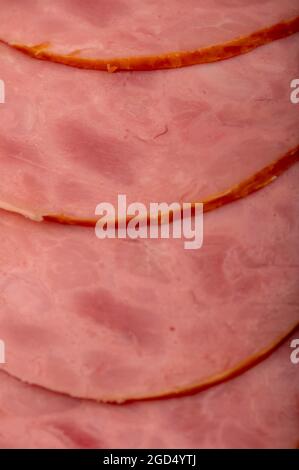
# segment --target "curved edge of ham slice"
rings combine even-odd
[[[273,182],[278,177],[299,161],[299,145],[288,152],[277,160],[274,161],[255,174],[225,191],[212,196],[202,201],[204,205],[204,212],[209,212],[230,203],[234,202],[247,196],[265,187]],[[85,219],[73,217],[62,214],[43,214],[45,215],[32,214],[10,206],[0,201],[0,208],[8,211],[19,213],[35,221],[46,221],[69,225],[92,226],[96,225],[97,219]],[[192,211],[194,211],[195,205],[200,201],[192,202]],[[159,214],[159,225],[161,222],[162,214]],[[169,213],[170,221],[174,213]]]
[[[137,401],[141,402],[145,401],[162,400],[172,398],[190,396],[194,395],[210,388],[227,382],[239,376],[258,365],[269,357],[287,341],[299,328],[299,320],[292,328],[279,337],[272,343],[257,353],[247,358],[232,368],[221,373],[208,378],[200,383],[192,384],[187,388],[179,388],[170,392],[158,394],[157,396],[143,397],[121,401],[120,404],[125,403],[129,403]]]
[[[110,58],[105,59],[101,58],[90,58],[78,56],[78,50],[76,53],[60,54],[50,50],[50,42],[46,42],[38,45],[30,45],[8,42],[2,39],[0,42],[4,43],[35,59],[49,61],[78,68],[103,71],[111,73],[118,71],[147,71],[163,69],[170,69],[220,61],[248,53],[259,47],[289,36],[299,32],[299,15],[297,17],[280,22],[246,36],[235,38],[222,44],[218,44],[189,51],[182,51],[170,52],[158,55],[154,55]]]
[[[290,362],[290,343],[288,339],[271,357],[234,380],[191,397],[162,401],[129,404],[120,406],[103,404],[65,397],[36,387],[28,386],[0,371],[0,411],[1,415],[0,448],[175,448],[299,448],[298,436],[299,426],[297,367]],[[294,338],[299,335],[296,331]]]
[[[52,393],[75,400],[84,400],[91,403],[98,403],[110,405],[125,405],[133,403],[137,403],[168,400],[168,399],[177,398],[191,397],[211,388],[216,387],[236,378],[247,372],[260,364],[277,351],[299,328],[299,320],[288,330],[274,340],[271,344],[266,346],[255,354],[243,360],[232,368],[218,374],[211,376],[199,383],[194,383],[186,387],[174,389],[168,392],[163,392],[147,396],[145,395],[133,398],[113,399],[98,399],[76,395],[58,389],[28,381],[12,373],[6,368],[1,368],[0,373],[5,372],[8,376],[20,381],[24,384]]]
[[[32,383],[13,374],[6,368],[1,368],[7,375],[25,384],[32,386],[73,399],[81,399],[90,402],[96,402],[104,404],[124,405],[132,403],[165,400],[173,398],[185,397],[192,396],[216,386],[220,385],[240,376],[261,363],[275,353],[299,328],[299,320],[290,329],[279,336],[271,343],[253,355],[248,357],[233,367],[218,374],[211,376],[199,383],[194,383],[187,387],[177,388],[167,392],[164,391],[160,393],[148,395],[141,395],[133,398],[111,399],[96,399],[88,397],[71,394],[62,390],[52,389],[51,387],[40,384]]]

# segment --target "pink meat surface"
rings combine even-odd
[[[0,447],[5,448],[196,448],[293,448],[298,445],[299,427],[299,395],[298,366],[290,362],[290,339],[267,360],[235,379],[192,397],[122,405],[99,404],[82,400],[67,398],[20,382],[0,372]],[[299,336],[298,330],[294,338]]]
[[[223,43],[236,37],[248,35],[260,29],[299,15],[299,4],[294,0],[250,0],[171,0],[0,0],[0,16],[1,30],[0,37],[8,42],[32,45],[49,42],[49,50],[59,54],[69,54],[75,51],[77,56],[97,58],[114,57],[127,57],[139,55],[153,55],[182,50],[190,50],[217,43]]]
[[[290,83],[298,75],[299,51],[298,34],[254,51],[250,54],[220,63],[168,71],[158,71],[150,73],[104,74],[34,61],[4,46],[0,47],[0,77],[6,85],[6,103],[0,106],[0,156],[1,170],[0,207],[22,212],[34,218],[51,213],[87,218],[93,217],[96,205],[103,201],[116,202],[118,194],[127,194],[128,202],[197,201],[227,189],[253,174],[298,144],[299,115],[297,107],[290,100]]]
[[[295,165],[274,183],[258,193],[204,216],[204,246],[199,250],[184,250],[183,240],[98,240],[92,229],[44,223],[38,224],[16,215],[3,212],[0,219],[1,298],[0,321],[1,338],[6,342],[7,363],[2,367],[22,380],[75,396],[106,401],[118,401],[160,395],[196,387],[217,374],[223,374],[275,342],[298,321],[299,252],[298,247],[299,223],[298,185],[299,165]]]

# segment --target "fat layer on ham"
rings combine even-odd
[[[0,448],[190,448],[293,448],[298,445],[299,425],[299,413],[298,404],[299,396],[298,367],[290,362],[290,339],[283,346],[264,362],[231,381],[192,397],[123,405],[98,404],[82,400],[68,398],[34,387],[26,385],[2,372],[0,376],[0,411],[1,415]],[[299,330],[292,338],[298,338]]]
[[[63,67],[53,64],[42,64],[1,45],[0,63],[1,79],[5,82],[6,102],[0,107],[0,154],[1,170],[0,207],[23,213],[38,220],[45,214],[62,214],[81,219],[93,217],[97,204],[107,201],[116,204],[118,194],[126,194],[129,202],[187,202],[200,201],[220,191],[225,191],[283,155],[298,143],[299,114],[290,99],[290,84],[298,72],[299,38],[295,35],[257,50],[248,55],[224,62],[177,70],[148,73],[109,75]]]
[[[267,188],[247,198],[205,216],[203,248],[196,251],[183,250],[183,240],[98,240],[91,229],[43,223],[36,224],[19,216],[3,212],[0,219],[1,290],[0,333],[6,345],[7,363],[2,367],[22,380],[75,396],[106,401],[122,401],[182,392],[216,382],[273,345],[298,322],[299,305],[298,301],[299,261],[298,243],[299,227],[298,185],[299,167],[298,163]]]
[[[299,4],[293,0],[269,0],[265,1],[229,0],[187,0],[183,2],[179,0],[72,0],[0,0],[1,39],[13,44],[37,45],[42,44],[47,45],[47,51],[57,54],[99,59],[150,55],[155,56],[171,52],[191,50],[226,42],[232,39],[249,35],[256,31],[299,15]]]

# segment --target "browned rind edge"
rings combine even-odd
[[[227,204],[234,202],[247,196],[261,189],[275,181],[278,177],[292,166],[299,161],[299,145],[288,152],[282,157],[268,165],[254,175],[245,180],[226,191],[215,195],[203,201],[192,202],[192,216],[194,216],[196,204],[199,202],[203,202],[204,206],[204,212],[209,212]],[[44,221],[53,222],[66,225],[75,225],[88,227],[92,227],[96,225],[97,219],[93,218],[87,219],[74,217],[61,214],[47,214],[42,216]],[[169,212],[169,221],[172,222],[173,216],[173,212]],[[161,213],[157,223],[161,225]],[[128,223],[130,219],[128,217],[127,222]],[[150,223],[150,217],[147,222]],[[117,227],[117,220],[116,222],[116,229]]]
[[[174,398],[186,396],[191,396],[215,386],[229,381],[241,375],[262,362],[272,355],[276,350],[294,334],[299,327],[299,322],[297,322],[290,330],[276,339],[271,345],[264,348],[264,349],[244,360],[232,368],[222,373],[213,376],[205,380],[198,384],[194,384],[184,388],[179,388],[176,390],[151,397],[146,397],[138,399],[140,401],[146,401],[153,400]],[[136,399],[128,400],[125,403],[136,401]]]
[[[5,369],[0,369],[10,376],[15,378],[34,387],[52,392],[64,396],[70,397],[76,399],[83,399],[87,401],[110,404],[112,406],[122,406],[130,403],[162,400],[189,396],[193,396],[210,388],[227,382],[240,376],[269,357],[295,333],[299,327],[299,321],[272,343],[253,355],[248,357],[235,366],[225,371],[207,378],[201,382],[178,388],[174,390],[166,392],[159,392],[153,395],[145,396],[136,396],[127,399],[119,396],[111,399],[107,397],[99,398],[93,398],[82,396],[77,396],[73,394],[30,382],[22,379],[16,376]]]
[[[154,55],[123,57],[102,59],[78,57],[79,50],[77,50],[69,54],[61,55],[50,51],[50,43],[47,42],[33,46],[15,43],[5,43],[12,47],[36,59],[49,61],[66,65],[78,68],[96,70],[107,71],[111,73],[118,71],[149,71],[153,70],[179,68],[199,64],[215,62],[228,59],[243,54],[250,52],[256,48],[299,32],[299,16],[294,18],[286,20],[246,36],[235,38],[222,44],[218,44],[189,51],[182,51],[172,52],[154,56]]]

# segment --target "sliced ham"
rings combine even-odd
[[[296,32],[299,28],[299,4],[293,0],[246,1],[242,0],[187,0],[183,2],[179,0],[92,0],[21,0],[0,0],[1,39],[36,58],[50,60],[80,67],[100,69],[111,71],[122,70],[178,67],[223,59],[247,52],[261,45]]]
[[[0,207],[23,213],[38,221],[45,215],[84,220],[93,217],[96,205],[105,200],[116,204],[117,194],[126,194],[129,202],[200,201],[239,183],[279,158],[298,145],[299,114],[296,106],[290,101],[290,82],[297,76],[299,45],[297,35],[230,61],[177,70],[132,74],[101,74],[48,64],[42,65],[4,46],[0,47],[0,72],[6,86],[6,103],[0,105],[0,147],[1,169]]]
[[[267,360],[234,380],[192,397],[124,405],[120,406],[95,403],[63,397],[41,389],[23,384],[1,372],[0,377],[0,411],[1,417],[0,440],[1,448],[184,448],[293,448],[298,446],[299,426],[299,394],[298,367],[290,362],[290,340]],[[294,337],[298,338],[299,330]]]
[[[0,333],[6,344],[7,362],[3,367],[10,373],[25,381],[75,396],[106,401],[122,401],[177,394],[206,387],[236,374],[262,357],[298,323],[299,252],[298,247],[299,223],[298,185],[299,165],[295,165],[273,184],[251,196],[205,216],[204,244],[200,250],[184,250],[183,240],[98,240],[91,229],[45,223],[37,224],[16,215],[3,212],[0,219],[1,292]]]

